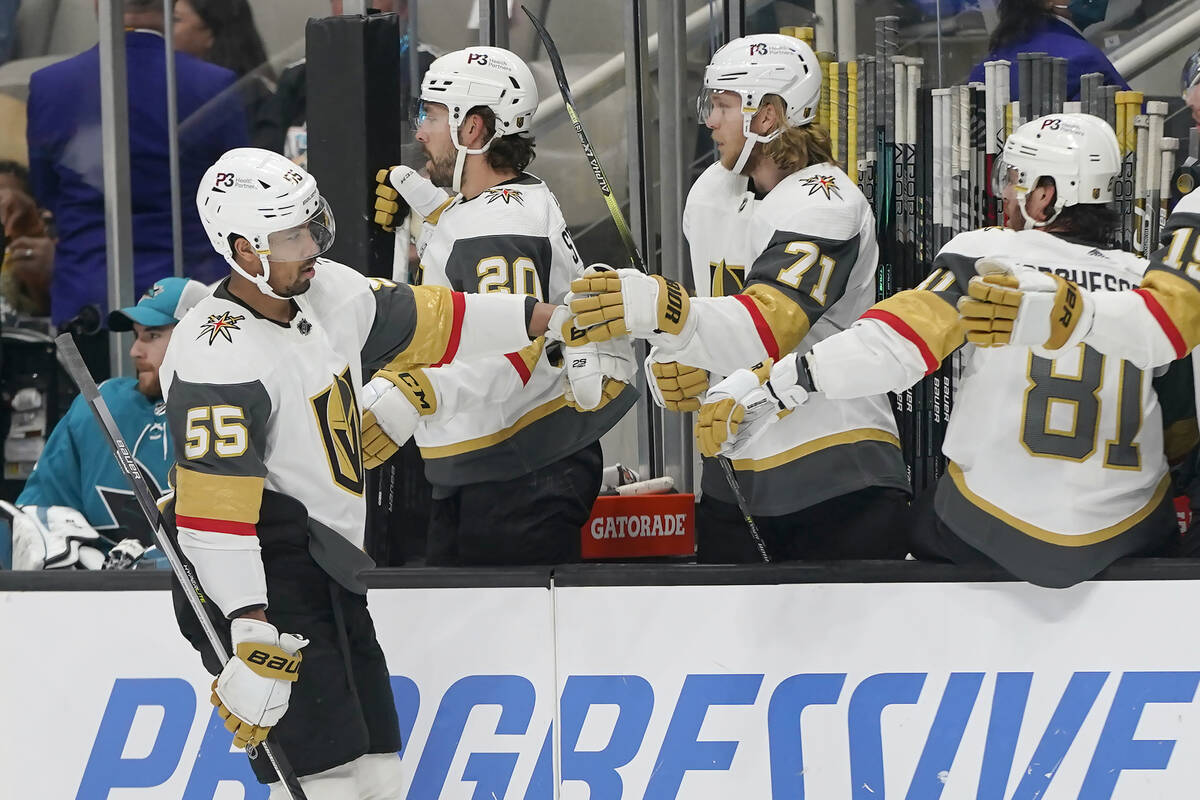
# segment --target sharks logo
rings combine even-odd
[[[155,539],[139,503],[130,489],[105,486],[95,486],[95,490],[103,503],[112,521],[111,524],[96,525],[96,530],[103,536],[110,538],[115,542],[125,538],[135,538],[145,546],[155,545]],[[152,472],[135,457],[135,462],[141,475],[155,497],[161,496],[163,492]]]

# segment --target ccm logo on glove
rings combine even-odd
[[[428,402],[425,390],[421,383],[411,372],[398,373],[398,379],[411,389],[410,396],[416,401],[420,410],[425,411],[430,410],[434,407]]]

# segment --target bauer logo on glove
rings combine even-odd
[[[278,648],[264,649],[251,643],[246,642],[239,645],[239,649],[237,655],[253,667],[261,667],[253,671],[264,677],[270,677],[294,682],[298,678],[299,668],[302,657],[299,653],[292,655],[286,653]]]
[[[977,277],[972,278],[968,286],[968,296],[959,299],[958,308],[968,342],[980,347],[1020,345],[1054,351],[1076,346],[1090,329],[1093,310],[1089,296],[1074,283],[1060,276],[1001,258],[981,258],[976,263]]]
[[[592,265],[584,276],[571,282],[571,291],[576,296],[570,303],[574,326],[585,330],[590,341],[599,342],[628,335],[649,339],[664,334],[687,339],[695,325],[689,325],[690,299],[681,285],[660,275],[647,275],[632,269],[613,270],[603,265]]]

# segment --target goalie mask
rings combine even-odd
[[[1103,119],[1083,113],[1065,113],[1045,116],[1024,124],[1006,140],[1003,152],[994,164],[992,189],[995,196],[1002,199],[1010,191],[1014,197],[1025,229],[1046,226],[1053,222],[1065,207],[1080,204],[1105,204],[1113,201],[1115,181],[1121,169],[1118,142],[1112,129]],[[1055,200],[1047,219],[1041,222],[1032,220],[1026,213],[1027,196],[1043,177],[1053,178],[1055,185]]]
[[[751,131],[751,122],[766,95],[778,95],[784,102],[787,123],[794,127],[811,123],[815,119],[822,81],[820,64],[811,48],[800,39],[780,34],[760,34],[735,39],[717,50],[705,71],[703,85],[696,106],[702,125],[712,111],[712,95],[717,92],[732,92],[740,96],[743,121],[743,134],[746,140],[732,172],[741,173],[756,142],[766,143],[775,140],[784,131],[782,126],[767,134],[756,134]]]
[[[506,49],[484,46],[473,46],[441,56],[430,65],[422,81],[420,100],[414,121],[414,129],[424,120],[424,102],[439,103],[447,107],[451,140],[457,152],[451,191],[459,193],[466,154],[485,154],[497,137],[528,131],[540,99],[530,68],[517,56]],[[470,149],[459,142],[458,129],[472,108],[488,107],[495,116],[495,130],[491,138],[478,149]]]
[[[319,192],[314,178],[285,157],[263,149],[239,148],[227,152],[205,172],[196,195],[200,218],[215,250],[222,255],[235,271],[252,282],[266,295],[281,299],[270,287],[271,262],[298,262],[321,256],[334,242],[335,226],[331,211]],[[257,252],[262,268],[261,275],[252,275],[236,263],[230,236],[244,237]]]

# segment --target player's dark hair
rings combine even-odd
[[[1000,49],[1012,44],[1028,41],[1035,32],[1055,17],[1042,0],[1000,0],[998,7],[999,21],[989,40],[989,51],[993,54]]]
[[[497,137],[485,154],[489,166],[497,170],[511,170],[517,173],[523,172],[535,157],[535,141],[531,134],[522,132]],[[483,121],[485,129],[485,140],[491,137],[495,131],[496,120],[494,112],[486,106],[479,106],[471,109],[468,114],[478,114]]]
[[[1069,239],[1081,243],[1103,248],[1111,248],[1115,246],[1115,235],[1119,228],[1119,214],[1108,204],[1077,204],[1063,209],[1048,230]]]
[[[792,126],[786,122],[785,102],[778,95],[767,94],[763,102],[774,107],[783,127],[782,133],[775,139],[763,145],[763,153],[774,161],[779,168],[790,173],[815,164],[829,163],[836,166],[837,162],[832,150],[832,142],[828,131],[815,121],[804,125]]]
[[[1077,243],[1108,249],[1116,247],[1116,234],[1120,228],[1118,212],[1109,204],[1092,204],[1080,203],[1063,208],[1057,217],[1043,230]],[[1037,187],[1054,186],[1053,178],[1042,176],[1037,183]],[[1051,206],[1056,198],[1052,195]]]
[[[27,194],[32,194],[31,186],[29,180],[29,173],[27,168],[17,161],[5,159],[0,159],[0,175],[8,174],[13,176],[21,184],[20,188]]]
[[[206,61],[227,68],[241,78],[251,72],[272,79],[273,75],[262,40],[256,27],[251,7],[247,0],[187,0],[190,5],[211,33],[213,42]]]

